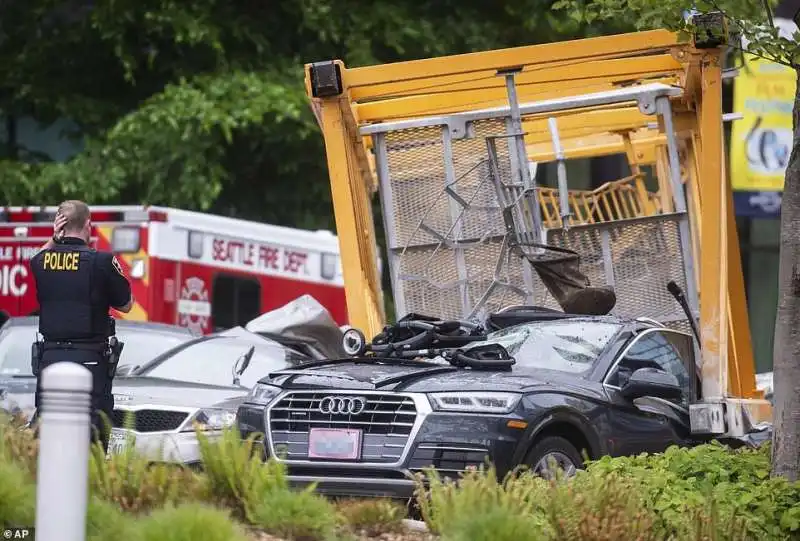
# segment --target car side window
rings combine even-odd
[[[686,367],[686,362],[677,346],[662,332],[656,331],[647,333],[634,339],[634,343],[614,370],[606,382],[610,385],[621,387],[625,384],[635,370],[647,367],[663,370],[675,376],[683,389],[683,395],[681,399],[673,400],[675,404],[684,407],[688,407],[692,391],[692,382]]]

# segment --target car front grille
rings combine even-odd
[[[188,417],[188,413],[179,411],[151,409],[134,410],[114,409],[112,423],[114,427],[121,428],[126,428],[127,415],[132,417],[134,431],[145,433],[150,432],[169,431],[177,429]]]
[[[408,442],[417,416],[417,409],[413,397],[399,394],[367,394],[330,392],[299,391],[291,392],[282,398],[268,411],[268,424],[273,449],[280,460],[309,460],[309,433],[312,428],[332,428],[355,429],[362,431],[361,455],[357,462],[384,463],[389,464],[399,461]],[[332,396],[337,398],[358,397],[365,399],[364,411],[357,414],[341,414],[321,413],[320,408],[323,398]]]

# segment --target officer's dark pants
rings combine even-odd
[[[108,449],[109,431],[107,425],[111,423],[114,403],[111,387],[112,383],[108,373],[108,365],[101,350],[94,351],[90,349],[62,349],[45,347],[40,364],[36,390],[35,403],[37,409],[36,418],[39,414],[41,387],[41,375],[43,370],[50,365],[61,361],[80,363],[92,372],[93,382],[91,397],[91,422],[92,426],[91,435],[93,442],[100,441],[104,449]]]

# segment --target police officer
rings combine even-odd
[[[81,201],[71,200],[61,204],[54,222],[54,235],[31,260],[31,269],[35,279],[39,306],[39,332],[42,336],[38,358],[32,360],[37,381],[35,404],[38,412],[41,397],[40,374],[50,364],[65,361],[81,363],[92,372],[93,380],[91,399],[92,409],[92,434],[94,442],[99,440],[106,450],[108,446],[107,424],[113,413],[112,379],[120,350],[114,337],[113,319],[108,315],[110,307],[125,313],[130,312],[133,302],[130,285],[115,257],[110,253],[96,251],[89,247],[92,227],[89,207]]]

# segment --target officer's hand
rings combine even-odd
[[[67,222],[67,217],[60,213],[57,213],[54,221],[53,232],[53,238],[60,238],[63,234],[63,229]]]

